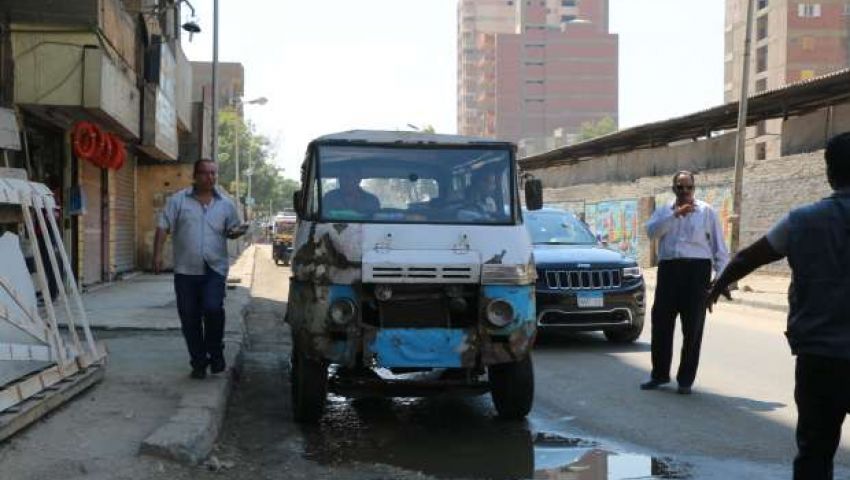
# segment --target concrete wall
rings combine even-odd
[[[630,182],[647,177],[670,175],[679,170],[687,170],[698,171],[729,167],[734,165],[735,134],[727,134],[707,140],[657,148],[641,150],[577,161],[571,164],[536,170],[532,172],[544,181],[544,188],[558,188],[584,184],[614,182]]]
[[[829,194],[830,190],[826,182],[822,150],[814,152],[788,156],[777,159],[750,163],[745,167],[744,174],[741,239],[742,245],[746,245],[763,236],[770,227],[792,208],[820,199]],[[651,215],[657,200],[670,191],[671,175],[676,169],[672,164],[665,168],[663,174],[639,176],[633,180],[621,180],[622,172],[608,171],[613,180],[590,183],[577,183],[567,186],[554,186],[553,177],[564,184],[572,165],[541,170],[532,172],[539,178],[544,179],[547,187],[544,191],[544,202],[557,205],[576,211],[583,205],[619,200],[638,200],[639,227],[637,242],[638,249],[637,257],[641,265],[650,266],[653,262],[653,247],[646,236],[644,225]],[[731,167],[723,168],[701,169],[696,179],[697,187],[705,187],[702,192],[721,190],[731,188],[733,172]],[[787,264],[781,262],[765,268],[770,273],[788,273]],[[601,173],[607,160],[603,157],[594,168]],[[722,197],[714,205],[718,211],[723,210]],[[625,170],[633,173],[641,171],[637,166]],[[671,158],[682,158],[670,153]],[[685,165],[677,162],[676,167]]]

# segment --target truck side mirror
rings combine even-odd
[[[293,192],[293,207],[296,213],[299,218],[303,216],[302,198],[302,190],[299,189]]]
[[[543,205],[543,187],[541,179],[530,178],[525,181],[525,198],[526,208],[531,211],[541,209]]]

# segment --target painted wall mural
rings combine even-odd
[[[640,225],[638,215],[638,200],[615,200],[595,203],[585,204],[585,219],[593,232],[601,242],[614,250],[618,251],[631,258],[637,258],[638,252],[638,236]]]

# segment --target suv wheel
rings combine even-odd
[[[534,394],[534,375],[531,355],[529,354],[522,359],[516,362],[488,366],[488,376],[491,389],[491,396],[499,416],[504,419],[522,419],[528,414],[532,406]]]

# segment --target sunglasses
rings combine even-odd
[[[695,187],[692,185],[676,185],[675,187],[674,185],[674,190],[679,191],[693,191]]]

